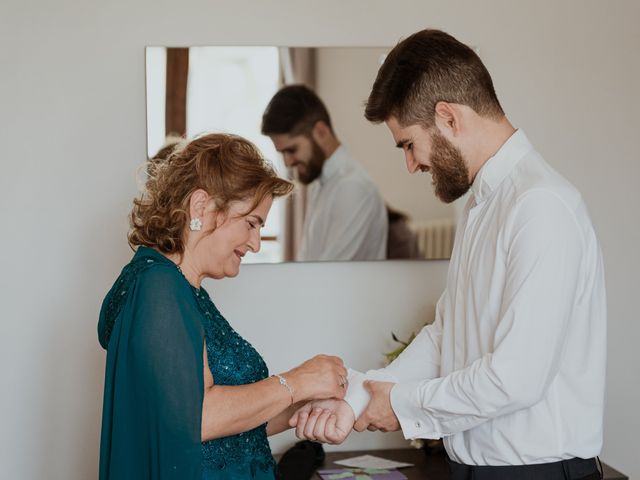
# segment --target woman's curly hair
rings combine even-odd
[[[165,146],[147,164],[147,179],[144,190],[138,198],[134,199],[130,219],[129,243],[132,248],[142,245],[155,248],[164,253],[184,253],[184,234],[190,218],[189,210],[191,193],[199,189],[206,191],[214,200],[218,211],[223,214],[227,213],[231,202],[252,199],[253,203],[247,213],[256,208],[266,196],[278,197],[288,195],[294,187],[292,183],[277,176],[276,172],[251,142],[239,136],[216,133],[198,137],[187,143],[174,141],[173,145]]]

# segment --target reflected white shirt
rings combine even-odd
[[[406,438],[444,438],[445,447],[452,461],[473,465],[512,465],[551,462],[574,457],[589,458],[599,454],[602,447],[606,349],[606,305],[603,264],[600,249],[584,203],[578,191],[550,167],[533,148],[522,131],[517,131],[482,168],[474,180],[471,196],[458,226],[444,294],[438,302],[434,324],[426,326],[397,360],[384,369],[367,372],[368,378],[395,382],[390,399]],[[352,371],[347,399],[359,417],[369,399],[361,386],[362,375]]]
[[[324,163],[321,176],[310,185],[301,246],[296,260],[310,261],[315,260],[379,260],[386,258],[386,251],[388,222],[385,205],[377,186],[362,167],[349,154],[344,146],[340,146]]]

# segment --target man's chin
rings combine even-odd
[[[437,198],[445,204],[449,204],[457,200],[463,196],[467,193],[468,189],[464,191],[458,192],[460,191],[454,192],[443,192],[439,190],[436,185],[434,192]]]
[[[303,184],[305,185],[309,185],[319,177],[319,175],[312,176],[302,175],[298,174],[298,181]]]
[[[459,198],[460,197],[453,198],[438,196],[436,197],[442,202],[446,204],[450,204]]]

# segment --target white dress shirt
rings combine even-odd
[[[543,160],[519,129],[485,164],[474,179],[471,195],[458,226],[445,290],[437,304],[435,322],[425,327],[398,359],[384,369],[367,372],[367,378],[396,382],[391,392],[391,403],[406,438],[444,438],[445,449],[452,460],[469,465],[514,465],[552,462],[574,457],[591,458],[601,451],[606,357],[606,304],[602,256],[587,210],[579,192]],[[359,417],[369,399],[361,386],[362,374],[352,371],[347,399]]]
[[[386,251],[388,222],[384,201],[376,185],[366,172],[349,154],[344,146],[340,146],[324,163],[321,176],[310,185],[301,246],[297,259],[305,261],[320,260],[379,260],[386,258]]]

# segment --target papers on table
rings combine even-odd
[[[319,470],[318,473],[322,480],[407,480],[406,476],[396,470],[374,469],[335,469],[331,470]]]
[[[352,457],[352,458],[335,461],[333,463],[349,467],[368,469],[393,469],[413,466],[413,464],[401,462],[398,462],[371,455],[361,455],[363,456]]]

